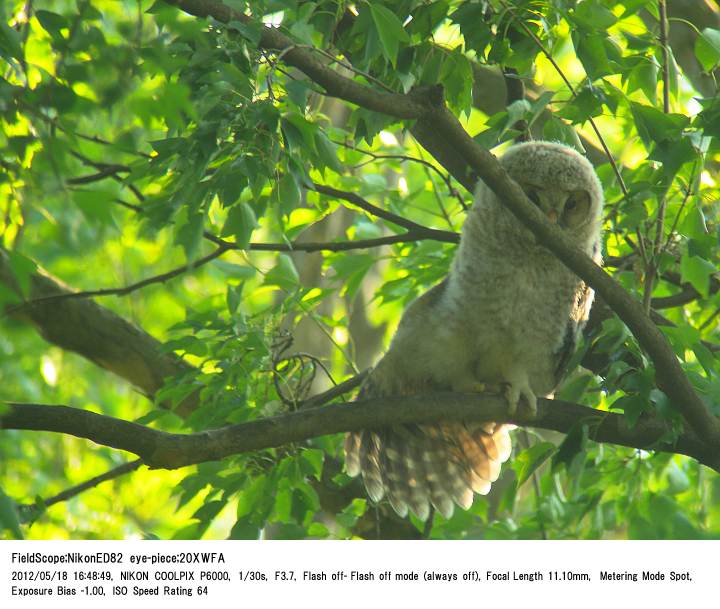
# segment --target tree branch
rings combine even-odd
[[[102,483],[119,477],[137,470],[143,465],[142,459],[137,459],[113,468],[101,474],[69,488],[53,496],[46,499],[41,499],[38,503],[22,505],[18,506],[23,514],[25,520],[34,520],[42,509],[46,509],[58,503],[66,501],[76,496],[85,491],[95,487]]]
[[[720,454],[706,444],[692,431],[685,431],[673,442],[668,441],[670,429],[666,422],[654,417],[643,418],[631,429],[622,415],[595,410],[584,406],[555,400],[538,399],[538,416],[531,419],[520,414],[508,416],[506,400],[502,396],[472,394],[434,393],[423,395],[392,397],[392,408],[387,398],[337,404],[327,407],[306,409],[283,415],[191,434],[168,433],[131,422],[66,406],[10,403],[8,412],[0,418],[1,428],[59,432],[88,439],[96,443],[136,454],[150,467],[172,469],[208,461],[218,460],[231,455],[270,448],[329,434],[409,423],[428,423],[442,421],[506,422],[548,429],[566,433],[579,424],[588,424],[590,439],[632,447],[687,455],[720,472]]]
[[[254,251],[310,252],[326,251],[334,252],[373,248],[388,245],[429,240],[451,243],[459,243],[459,234],[447,231],[428,229],[421,231],[408,231],[404,233],[369,239],[332,242],[299,242],[295,241],[288,243],[250,243],[247,249]],[[204,235],[206,239],[219,245],[224,244],[230,249],[240,250],[245,249],[233,243],[206,232]]]
[[[71,299],[67,300],[39,302],[16,311],[14,315],[33,324],[44,339],[66,350],[75,352],[103,368],[128,381],[145,395],[152,397],[163,385],[166,377],[188,372],[193,368],[175,355],[164,352],[161,343],[138,327],[110,310],[99,305],[90,299]],[[31,274],[29,299],[40,299],[52,295],[73,293],[69,287],[47,273],[39,271]],[[0,249],[0,281],[20,295],[6,252]],[[197,394],[192,394],[186,398],[178,408],[180,414],[190,412],[197,402]]]
[[[123,296],[153,284],[166,282],[193,269],[200,267],[217,258],[231,249],[223,243],[216,250],[205,256],[190,263],[183,265],[165,273],[150,277],[120,288],[107,288],[92,290],[52,294],[31,299],[16,307],[18,309],[44,302],[62,300],[114,295]]]
[[[354,193],[340,190],[332,187],[313,182],[312,186],[315,191],[327,196],[343,200],[377,217],[381,218],[404,228],[413,233],[423,233],[427,234],[429,238],[442,241],[455,242],[459,241],[459,235],[454,232],[429,228],[398,215],[387,211],[374,205],[365,199]]]

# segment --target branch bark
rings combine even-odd
[[[326,407],[306,409],[288,414],[191,434],[168,433],[131,422],[66,406],[10,403],[8,412],[0,418],[1,428],[59,432],[87,439],[99,444],[134,453],[152,468],[173,469],[207,461],[218,460],[234,454],[271,448],[328,434],[409,423],[427,423],[451,420],[484,422],[489,421],[514,423],[567,433],[579,424],[587,424],[590,438],[597,441],[650,450],[656,450],[687,455],[720,472],[720,455],[692,431],[685,431],[673,442],[668,441],[670,429],[664,421],[654,417],[643,418],[631,429],[623,416],[557,400],[539,399],[537,416],[531,419],[519,414],[508,416],[506,400],[502,396],[472,394],[434,393],[422,395],[393,397],[391,402],[386,398],[336,404]]]

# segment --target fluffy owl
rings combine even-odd
[[[549,396],[557,386],[589,314],[594,293],[533,236],[487,186],[479,182],[448,277],[411,304],[403,316],[387,353],[377,364],[360,390],[360,399],[438,391],[470,392],[486,386],[502,387],[512,414],[520,404],[534,415],[538,396]],[[404,425],[348,433],[345,444],[347,471],[352,477],[361,473],[370,498],[378,503],[385,495],[396,512],[404,518],[410,509],[421,519],[427,519],[431,505],[449,519],[456,504],[465,509],[471,507],[475,493],[487,494],[512,450],[507,424],[446,422],[438,424]],[[573,149],[557,143],[534,141],[511,146],[499,162],[551,222],[560,226],[580,250],[599,261],[602,197],[601,185],[590,163]]]

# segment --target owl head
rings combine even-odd
[[[533,141],[515,145],[509,148],[499,161],[512,178],[522,187],[527,196],[545,215],[549,221],[558,225],[582,247],[591,245],[596,240],[600,229],[603,200],[602,188],[591,164],[573,148],[557,143],[541,141]]]

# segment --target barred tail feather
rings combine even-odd
[[[376,503],[386,496],[396,513],[404,518],[411,509],[422,521],[429,516],[431,505],[447,518],[452,516],[455,504],[466,510],[473,504],[474,493],[487,494],[492,484],[499,476],[501,464],[510,457],[511,447],[508,425],[491,423],[480,426],[469,426],[459,422],[439,425],[410,425],[349,433],[345,442],[347,473],[352,476],[361,474],[369,496]]]

